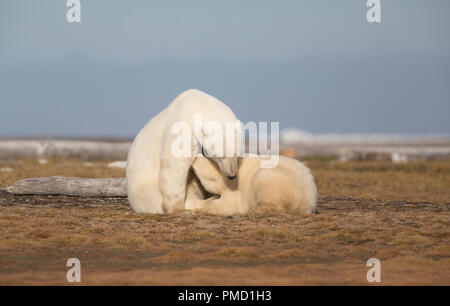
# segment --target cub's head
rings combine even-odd
[[[225,178],[216,162],[209,158],[201,157],[197,157],[192,165],[193,171],[199,180],[205,191],[211,194],[220,195],[227,191],[232,190],[236,190],[238,187],[238,179],[228,180],[230,179]]]

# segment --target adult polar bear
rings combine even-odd
[[[190,167],[198,154],[203,150],[218,166],[222,174],[231,180],[237,176],[237,158],[243,139],[240,123],[232,111],[223,103],[214,97],[195,89],[191,89],[182,93],[177,97],[163,110],[149,121],[140,131],[135,138],[129,150],[126,171],[128,198],[131,206],[136,212],[153,214],[168,213],[184,209],[185,205],[186,186]],[[206,149],[205,144],[215,142],[210,138],[218,136],[207,132],[205,126],[195,127],[196,121],[200,114],[202,123],[217,123],[222,127],[222,131],[227,131],[227,124],[235,125],[237,133],[232,137],[223,139],[225,148],[217,149],[211,145]],[[178,123],[186,123],[190,128],[190,154],[182,156],[176,156],[172,150],[174,142],[178,136],[174,134],[173,127]],[[235,156],[224,156],[231,151]],[[228,136],[225,132],[222,136]]]
[[[224,180],[218,168],[210,160],[200,157],[194,161],[189,178],[186,202],[186,209],[218,215],[227,215],[244,214],[255,211],[262,212],[275,212],[286,211],[297,214],[307,215],[315,212],[317,203],[317,189],[310,171],[302,162],[281,155],[277,166],[273,168],[260,168],[262,157],[239,157],[238,179],[233,181]]]

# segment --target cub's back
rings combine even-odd
[[[316,185],[310,171],[305,165],[298,161],[287,157],[280,156],[279,165],[274,168],[261,168],[257,170],[251,182],[249,193],[251,206],[258,211],[286,211],[303,214],[309,214],[315,212],[317,197]]]

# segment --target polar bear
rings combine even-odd
[[[237,176],[237,157],[240,153],[243,137],[240,122],[230,108],[214,97],[195,89],[190,89],[177,96],[167,107],[154,117],[139,131],[130,148],[128,155],[126,168],[127,190],[129,202],[134,211],[141,213],[162,214],[184,209],[187,179],[189,170],[196,156],[202,152],[216,163],[222,174],[231,180]],[[208,127],[208,123],[214,123],[225,130],[231,125],[235,128],[233,137],[224,136],[220,138],[223,142],[221,147],[215,144],[212,138],[217,137]],[[184,155],[174,154],[179,136],[174,133],[174,127],[178,125],[190,128],[189,132],[183,137],[186,141]],[[199,116],[201,121],[199,127],[197,123]]]
[[[278,165],[274,168],[260,168],[262,157],[245,157],[239,158],[238,176],[237,180],[230,181],[224,180],[217,166],[207,159],[200,157],[194,161],[189,177],[186,201],[186,209],[218,215],[226,215],[245,214],[251,212],[272,212],[287,211],[293,213],[306,215],[316,212],[317,194],[317,189],[311,172],[303,163],[291,158],[280,156]]]

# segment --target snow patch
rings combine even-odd
[[[116,168],[125,169],[126,167],[126,161],[115,161],[113,162],[112,162],[107,165],[109,169],[110,168]]]
[[[332,143],[347,144],[383,144],[390,143],[390,144],[402,142],[402,143],[409,142],[417,143],[437,141],[450,141],[450,135],[446,134],[356,134],[341,134],[333,133],[315,134],[302,130],[294,128],[287,128],[280,131],[280,137],[281,143],[285,145],[304,144],[328,144]]]

